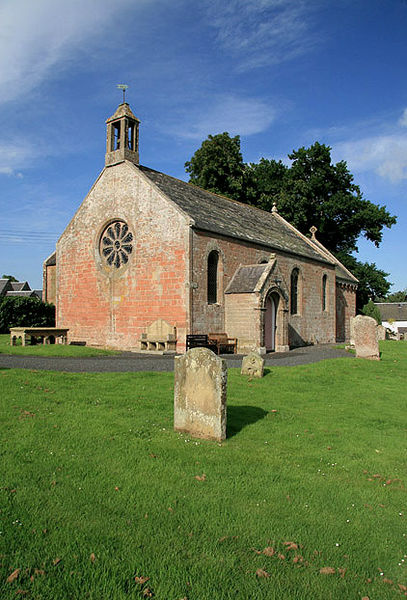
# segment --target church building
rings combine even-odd
[[[139,121],[124,101],[107,121],[107,142],[104,168],[58,241],[55,253],[44,262],[44,300],[56,302],[57,327],[69,328],[69,341],[83,341],[90,345],[136,350],[148,347],[144,342],[152,332],[167,332],[177,353],[185,350],[186,334],[208,334],[221,331],[238,340],[237,351],[243,353],[254,349],[261,352],[280,351],[310,343],[329,343],[349,340],[350,318],[355,315],[357,280],[316,238],[316,228],[311,228],[312,238],[306,237],[279,215],[276,207],[267,212],[212,193],[139,164]]]

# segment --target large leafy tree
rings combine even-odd
[[[258,193],[256,205],[269,211],[273,202],[277,203],[279,213],[292,223],[303,233],[308,233],[310,227],[314,225],[318,230],[318,238],[332,253],[357,251],[357,239],[361,234],[378,246],[382,239],[383,226],[389,227],[396,222],[396,218],[388,213],[385,207],[379,206],[365,199],[350,172],[345,161],[333,164],[331,160],[330,147],[317,142],[309,148],[301,148],[291,153],[288,157],[292,162],[291,167],[286,167],[281,162],[261,160],[258,165],[250,165],[251,184]]]
[[[240,150],[240,136],[231,137],[225,132],[208,138],[185,165],[187,171],[190,175],[190,181],[206,189],[256,206],[270,211],[275,201],[281,215],[298,228],[303,233],[307,235],[311,226],[316,226],[318,230],[317,238],[346,265],[359,279],[358,307],[362,306],[371,298],[387,295],[391,284],[386,280],[387,274],[377,268],[375,264],[361,263],[352,256],[352,252],[357,251],[357,240],[362,235],[378,246],[382,240],[383,228],[396,224],[396,218],[389,213],[384,206],[377,205],[364,198],[345,162],[332,163],[330,147],[317,142],[308,148],[302,147],[288,155],[292,165],[287,166],[283,162],[261,158],[258,163],[244,164]]]
[[[185,163],[185,169],[190,175],[190,182],[209,191],[219,194],[225,195],[231,198],[242,199],[243,182],[245,167],[240,149],[240,137],[238,136],[231,138],[227,132],[224,133],[208,137],[194,154],[191,159]]]

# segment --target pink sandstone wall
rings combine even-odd
[[[146,327],[157,319],[164,319],[177,328],[177,334],[181,350],[184,345],[188,322],[189,293],[186,283],[189,277],[189,261],[188,256],[189,232],[185,219],[173,205],[163,199],[159,192],[149,184],[134,165],[122,163],[104,170],[79,209],[57,244],[57,323],[59,327],[69,327],[69,340],[85,340],[88,344],[129,349],[139,348],[139,340]],[[126,222],[133,235],[133,250],[128,263],[123,269],[108,268],[100,256],[99,249],[100,235],[108,223],[116,218]]]

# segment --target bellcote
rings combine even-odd
[[[139,120],[132,112],[128,103],[124,102],[118,106],[113,116],[106,120],[107,130],[107,137],[106,146],[105,165],[110,166],[123,161],[127,160],[137,165],[139,164]]]

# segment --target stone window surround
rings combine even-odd
[[[329,279],[327,273],[323,273],[323,275],[321,281],[321,302],[322,312],[325,313],[329,313]]]
[[[108,275],[110,277],[114,277],[121,276],[129,267],[135,255],[135,239],[134,232],[135,228],[125,216],[121,215],[122,216],[114,216],[107,219],[103,223],[99,228],[96,234],[94,241],[95,260],[98,268],[104,275]],[[127,264],[122,264],[118,269],[107,265],[105,260],[101,252],[101,246],[102,236],[109,226],[116,222],[120,222],[126,224],[133,236],[132,244],[133,250],[129,257]]]
[[[225,255],[223,251],[215,240],[211,240],[207,245],[206,249],[205,258],[206,287],[206,304],[213,307],[218,306],[222,306],[224,303],[224,283],[223,279],[224,275]],[[208,302],[208,263],[209,255],[214,251],[218,253],[217,276],[217,295],[216,302]]]
[[[302,271],[299,265],[295,264],[291,270],[290,277],[289,303],[289,310],[291,317],[296,317],[301,316],[302,312]],[[292,313],[292,278],[295,271],[297,272],[296,301],[296,311]]]

